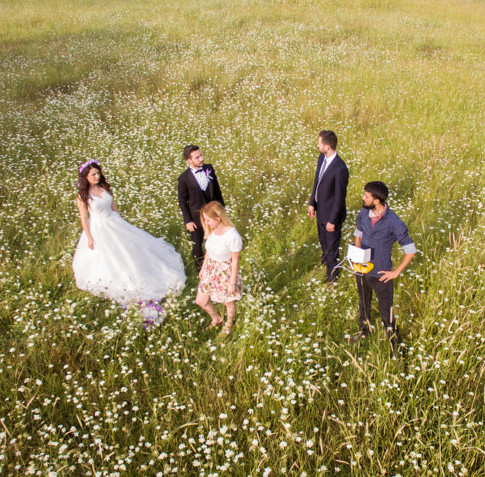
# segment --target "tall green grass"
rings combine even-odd
[[[7,475],[452,475],[483,475],[484,459],[485,312],[483,235],[485,231],[483,163],[485,83],[483,77],[484,4],[479,1],[444,2],[404,1],[186,1],[34,1],[0,2],[0,473]],[[420,252],[395,285],[395,312],[407,346],[405,359],[393,359],[376,308],[373,312],[375,331],[367,341],[351,347],[346,338],[357,330],[357,294],[353,277],[343,274],[337,288],[325,287],[315,224],[305,215],[317,157],[316,138],[323,127],[337,131],[340,152],[351,171],[343,246],[351,241],[364,183],[383,179],[391,188],[390,206],[407,224]],[[140,314],[76,290],[70,266],[80,230],[75,203],[77,166],[91,156],[100,159],[124,218],[175,245],[186,263],[189,281],[182,295],[165,300],[165,320],[159,327],[144,329]],[[176,198],[176,179],[185,167],[181,152],[184,144],[199,143],[207,160],[215,165],[230,215],[246,241],[241,261],[246,293],[239,305],[234,331],[226,340],[203,330],[209,319],[193,304],[197,279]]]

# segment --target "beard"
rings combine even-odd
[[[363,204],[363,208],[364,208],[368,210],[373,210],[375,209],[375,205],[366,205],[364,201]]]

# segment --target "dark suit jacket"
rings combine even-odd
[[[225,206],[220,188],[213,166],[210,164],[203,164],[204,174],[208,170],[210,178],[206,192],[202,191],[190,168],[189,168],[178,177],[178,195],[179,205],[184,218],[184,223],[194,222],[200,227],[200,210],[203,205],[213,200],[220,202],[223,206]]]
[[[316,190],[320,171],[325,156],[321,154],[319,157],[316,172],[313,189],[309,204],[315,207],[318,223],[331,223],[337,225],[343,223],[346,217],[346,192],[349,179],[349,173],[347,167],[342,159],[337,155],[327,168],[318,187],[317,202],[315,200]]]

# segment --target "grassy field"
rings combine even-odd
[[[0,475],[193,475],[210,476],[345,475],[364,476],[485,475],[485,325],[484,245],[485,3],[479,0],[179,1],[0,0]],[[357,294],[353,276],[343,274],[337,288],[325,287],[315,223],[305,215],[317,158],[317,135],[325,127],[339,135],[339,153],[349,166],[348,215],[342,245],[350,243],[364,183],[381,179],[391,187],[390,206],[407,224],[420,252],[395,285],[395,311],[408,349],[406,359],[391,358],[384,331],[374,309],[375,332],[366,342],[351,346],[346,338],[357,330]],[[132,223],[175,244],[186,264],[189,281],[182,295],[165,301],[165,320],[160,326],[144,329],[140,315],[76,290],[70,264],[81,231],[75,204],[78,165],[93,156],[101,161],[122,215]],[[207,161],[215,165],[230,215],[246,242],[241,258],[246,295],[240,303],[234,332],[225,340],[204,329],[209,320],[194,304],[197,276],[190,258],[191,245],[177,205],[176,178],[185,168],[181,148],[190,142],[200,145]],[[396,245],[395,262],[403,255]]]

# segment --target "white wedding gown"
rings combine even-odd
[[[176,293],[182,290],[186,278],[182,259],[173,246],[128,223],[116,212],[111,209],[113,198],[108,192],[104,191],[102,197],[94,196],[89,202],[89,218],[91,233],[94,240],[94,249],[89,249],[87,237],[83,230],[73,260],[73,269],[77,287],[100,297],[112,299],[123,305],[135,301],[158,300],[171,292]]]

